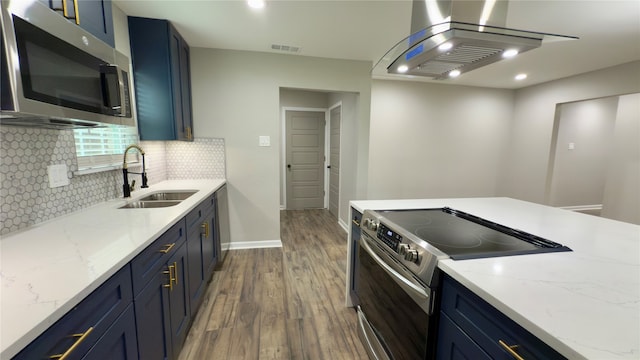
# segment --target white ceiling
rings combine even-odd
[[[113,0],[127,15],[169,19],[192,47],[200,47],[283,53],[271,49],[272,44],[300,47],[300,52],[289,56],[307,56],[370,61],[374,64],[397,43],[409,35],[411,11],[411,1],[399,0],[326,0],[322,1],[304,0],[267,0],[266,8],[259,10],[249,8],[244,0]],[[575,36],[581,39],[556,42],[543,42],[542,47],[523,54],[515,58],[498,62],[462,75],[458,78],[438,81],[443,83],[504,88],[518,88],[620,64],[640,59],[640,0],[557,0],[553,1],[533,0],[510,0],[506,27],[518,29]],[[528,73],[528,79],[516,82],[513,78],[519,72]],[[431,81],[422,77],[421,81]]]

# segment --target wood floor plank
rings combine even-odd
[[[320,360],[346,359],[350,360],[367,359],[366,353],[357,335],[355,310],[344,307],[344,291],[346,260],[346,234],[327,210],[298,210],[294,211],[281,211],[281,232],[282,248],[238,250],[229,251],[224,263],[216,269],[202,306],[195,319],[179,360],[220,359],[247,360],[256,359],[264,360],[297,359]]]

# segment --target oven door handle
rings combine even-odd
[[[428,304],[430,299],[429,295],[424,288],[421,287],[410,281],[410,280],[403,276],[381,259],[370,246],[368,240],[364,235],[360,240],[361,245],[364,249],[374,260],[379,265],[399,284],[404,290],[424,301]]]

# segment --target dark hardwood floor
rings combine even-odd
[[[180,360],[223,359],[367,359],[367,355],[356,333],[356,315],[353,309],[344,307],[346,256],[346,234],[327,210],[304,210],[300,211],[281,211],[281,232],[282,248],[239,250],[229,251],[225,262],[214,274],[204,302],[195,319],[179,358]]]

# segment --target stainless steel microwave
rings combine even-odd
[[[135,121],[132,115],[129,86],[129,59],[83,29],[54,12],[38,0],[2,0],[1,17],[2,60],[0,77],[2,82],[0,124],[65,128],[101,126],[107,124],[135,126]]]

